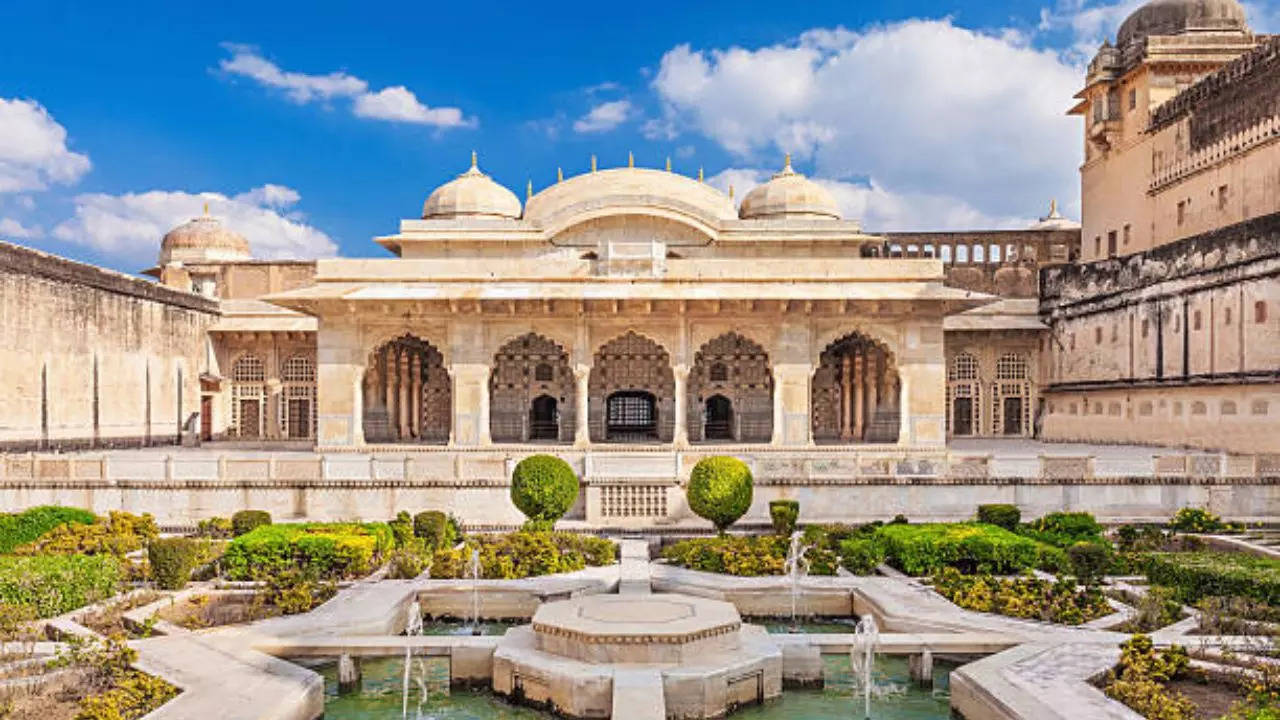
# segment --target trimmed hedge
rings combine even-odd
[[[788,537],[780,535],[746,536],[721,535],[716,537],[682,540],[663,548],[662,557],[672,564],[696,570],[742,576],[778,575],[783,573],[790,542]],[[884,558],[884,547],[874,535],[878,524],[859,526],[831,525],[809,525],[804,530],[802,542],[806,547],[805,560],[809,575],[835,575],[840,565],[857,574],[871,574]]]
[[[795,500],[784,500],[771,500],[769,506],[771,521],[775,534],[789,536],[795,531],[799,514],[799,502]]]
[[[617,547],[612,541],[597,537],[566,532],[532,532],[523,530],[507,534],[470,536],[461,548],[446,547],[438,549],[434,554],[430,576],[434,578],[460,578],[465,577],[472,551],[478,548],[482,578],[489,579],[514,579],[580,570],[588,566],[610,565],[616,561]]]
[[[978,522],[997,526],[1012,531],[1016,530],[1021,520],[1021,514],[1019,509],[1016,505],[1008,504],[984,504],[978,506],[977,513]]]
[[[106,519],[100,518],[89,524],[61,524],[36,540],[15,549],[15,554],[28,555],[73,554],[111,554],[119,556],[141,549],[151,540],[158,536],[158,529],[153,517],[147,512],[139,516],[121,511],[111,511]]]
[[[457,531],[456,524],[442,511],[423,511],[413,517],[414,535],[424,541],[430,550],[454,545],[457,540]]]
[[[968,573],[1012,573],[1044,565],[1062,566],[1066,564],[1061,550],[1046,546],[993,525],[978,523],[943,524],[929,523],[925,524],[893,524],[880,527],[876,536],[882,541],[890,564],[911,575],[923,575],[935,573],[944,567],[954,567]]]
[[[728,456],[713,456],[700,460],[693,468],[687,490],[687,497],[690,508],[697,515],[712,522],[721,534],[750,509],[753,496],[753,479],[749,467],[740,459]]]
[[[1250,598],[1269,605],[1280,605],[1280,561],[1241,553],[1202,552],[1154,553],[1147,557],[1146,574],[1151,584],[1173,587],[1177,598],[1181,602],[1191,604],[1205,597],[1218,596]]]
[[[121,562],[111,554],[93,555],[0,556],[0,602],[31,608],[42,618],[56,616],[112,596],[119,590],[126,574]]]
[[[513,503],[530,521],[541,521],[553,523],[564,515],[573,505],[579,493],[578,479],[571,466],[563,460],[551,455],[541,454],[526,457],[515,466],[512,475],[511,498]]]
[[[279,574],[285,570],[296,569],[322,579],[337,579],[361,576],[371,572],[392,548],[394,543],[391,530],[386,523],[303,523],[264,525],[234,539],[222,559],[228,578],[235,580],[250,580]]]
[[[1018,533],[1036,540],[1065,549],[1081,541],[1110,546],[1103,535],[1103,528],[1089,512],[1055,512],[1046,515],[1030,523],[1025,524],[1017,529]]]
[[[78,508],[55,506],[39,506],[17,513],[0,514],[0,554],[8,554],[18,547],[33,542],[60,525],[67,524],[90,524],[96,522],[96,516],[90,511]]]
[[[202,544],[198,541],[188,538],[176,537],[154,539],[148,546],[148,554],[151,576],[157,587],[166,590],[179,590],[185,587],[198,563],[203,550]]]
[[[242,510],[233,514],[231,519],[232,533],[234,538],[251,532],[258,527],[272,524],[272,517],[267,511],[253,510]]]

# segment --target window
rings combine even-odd
[[[1078,415],[1078,407],[1076,403],[1070,403],[1069,412],[1072,415]]]
[[[289,358],[284,365],[281,379],[285,382],[314,382],[315,378],[314,365],[308,357],[297,355]]]
[[[1001,247],[995,243],[989,246],[989,254],[990,262],[995,263],[999,263],[1001,260]]]
[[[1101,246],[1101,236],[1095,236],[1095,256],[1100,258],[1102,253]]]
[[[1184,225],[1187,206],[1187,201],[1178,201],[1176,213],[1177,211],[1176,221],[1178,226]]]
[[[1117,232],[1113,230],[1108,232],[1107,238],[1108,246],[1108,257],[1115,257],[1117,253]]]
[[[1173,333],[1179,333],[1181,328],[1180,327],[1180,315],[1174,315],[1174,322]]]
[[[1130,88],[1128,94],[1128,107],[1131,111],[1136,108],[1136,88]]]
[[[1141,403],[1139,407],[1139,415],[1144,416],[1151,416],[1153,413],[1153,406],[1150,401],[1146,401]]]
[[[1224,311],[1224,321],[1225,325],[1230,326],[1232,321],[1232,317],[1231,308],[1227,307]]]
[[[1228,197],[1228,186],[1224,184],[1218,187],[1217,192],[1218,209],[1222,211],[1226,209]]]
[[[1255,323],[1261,324],[1266,322],[1267,316],[1267,307],[1265,301],[1256,301],[1254,305]]]
[[[1093,407],[1093,415],[1103,415],[1103,407],[1102,403],[1095,403]]]
[[[1183,412],[1183,405],[1181,401],[1175,401],[1172,405],[1172,414],[1178,417],[1182,416]]]
[[[1234,401],[1227,400],[1221,401],[1220,411],[1220,415],[1237,415],[1237,407]]]
[[[551,365],[547,363],[540,363],[535,367],[534,376],[535,382],[551,382],[554,376],[553,369]]]
[[[950,379],[955,380],[974,380],[978,378],[978,361],[974,355],[967,353],[960,353],[953,359]]]
[[[1102,344],[1103,334],[1103,330],[1100,326],[1095,329],[1095,344],[1100,345]]]
[[[1191,409],[1191,415],[1207,415],[1207,407],[1205,403],[1200,401],[1192,402]]]
[[[969,262],[968,245],[956,245],[956,263],[965,263]]]
[[[980,244],[975,244],[973,247],[973,262],[977,263],[981,263],[985,262],[984,257],[984,246]]]
[[[1202,324],[1202,316],[1200,310],[1196,310],[1193,315],[1193,330],[1200,331]]]
[[[1112,416],[1121,416],[1121,407],[1120,403],[1116,402],[1110,402],[1108,408],[1108,414]]]
[[[1131,239],[1131,225],[1126,223],[1123,227],[1123,246],[1129,246]]]
[[[1118,339],[1118,324],[1114,323],[1111,327],[1111,340],[1114,344]]]
[[[919,246],[913,244],[909,244],[906,249],[906,257],[919,257]]]
[[[1265,400],[1254,400],[1251,405],[1251,414],[1258,416],[1268,415],[1268,402]]]
[[[1144,339],[1148,336],[1149,328],[1149,322],[1147,319],[1143,319],[1141,326],[1141,335]]]
[[[952,259],[952,253],[950,245],[944,245],[940,247],[940,256],[941,260],[945,263],[950,263]]]
[[[1070,350],[1074,350],[1076,346],[1076,336],[1074,332],[1070,336]]]
[[[924,257],[928,258],[932,258],[936,257],[935,248],[933,244],[925,244],[923,247]]]
[[[236,361],[233,366],[232,377],[234,381],[243,382],[263,382],[265,378],[264,366],[261,360],[257,357],[253,355],[245,355]]]
[[[1016,354],[1010,353],[1002,356],[997,362],[997,379],[1004,380],[1025,380],[1027,377],[1027,364],[1026,360],[1023,356]]]

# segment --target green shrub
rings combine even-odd
[[[391,553],[389,560],[388,579],[413,579],[422,574],[428,567],[429,555],[425,554],[425,542],[419,538],[407,546],[401,546]]]
[[[385,523],[304,523],[296,524],[263,525],[248,533],[235,538],[228,547],[223,562],[227,577],[236,580],[264,579],[294,569],[309,573],[322,580],[357,577],[369,573],[391,550],[394,542],[391,530]]]
[[[93,555],[0,556],[0,602],[32,608],[41,617],[55,616],[104,599],[116,594],[126,575],[119,559],[109,554]]]
[[[472,551],[479,550],[482,577],[489,579],[514,579],[580,570],[588,566],[610,565],[616,561],[617,546],[611,541],[593,536],[564,532],[537,532],[517,531],[510,534],[469,536],[463,546],[438,548],[434,554],[431,566],[431,578],[464,578]]]
[[[1178,601],[1192,605],[1205,596],[1221,596],[1250,598],[1269,605],[1280,605],[1280,561],[1241,553],[1188,552],[1184,553],[1152,553],[1146,559],[1146,573],[1150,583],[1174,588]]]
[[[876,567],[885,561],[885,550],[882,542],[873,537],[851,538],[844,540],[840,543],[840,557],[842,566],[856,575],[869,575],[874,574]]]
[[[569,464],[558,457],[543,454],[526,457],[514,468],[512,476],[511,498],[516,507],[530,520],[557,521],[572,507],[577,498],[579,490],[578,478]]]
[[[1115,629],[1120,632],[1133,633],[1142,633],[1153,632],[1172,624],[1182,618],[1182,604],[1175,599],[1173,590],[1162,586],[1150,585],[1146,592],[1137,597],[1133,597],[1126,593],[1122,599],[1133,608],[1136,613]],[[1232,634],[1230,633],[1212,633],[1216,634]]]
[[[233,526],[231,520],[227,518],[219,516],[215,516],[210,518],[198,521],[197,525],[196,536],[205,538],[216,539],[230,539],[233,535]]]
[[[977,515],[978,522],[997,526],[1011,531],[1016,530],[1021,518],[1021,513],[1016,505],[1008,504],[984,504],[978,506]]]
[[[931,574],[948,565],[968,572],[1012,573],[1037,566],[1044,554],[1043,545],[993,525],[977,523],[927,524],[894,524],[881,527],[875,532],[883,542],[889,562],[908,574],[915,575]]]
[[[958,606],[971,610],[1072,625],[1076,625],[1110,614],[1111,610],[1104,596],[1095,588],[1080,589],[1070,580],[1052,582],[1033,577],[997,578],[986,575],[964,575],[954,568],[947,567],[941,570],[933,579],[935,590]]]
[[[184,588],[197,564],[202,550],[199,543],[189,538],[173,537],[153,540],[148,546],[148,556],[152,579],[159,588],[167,590],[178,590]]]
[[[456,524],[444,513],[440,511],[423,511],[414,516],[414,535],[425,542],[428,548],[433,551],[439,548],[452,546],[457,542],[458,534]]]
[[[267,511],[253,510],[242,510],[233,514],[231,520],[233,537],[238,537],[249,533],[261,526],[272,525],[271,515]]]
[[[1139,634],[1122,644],[1122,657],[1117,669],[1109,673],[1104,690],[1106,695],[1123,703],[1142,716],[1156,720],[1194,720],[1197,716],[1195,705],[1182,693],[1166,689],[1164,684],[1184,671],[1189,663],[1185,649],[1178,646],[1159,652],[1155,650],[1149,637]]]
[[[662,557],[676,565],[695,570],[749,577],[782,574],[790,540],[780,535],[746,536],[720,535],[712,538],[696,538],[679,541],[663,549]]]
[[[753,477],[746,463],[736,458],[727,456],[713,456],[700,460],[693,468],[687,490],[687,497],[690,508],[697,515],[712,522],[721,534],[750,508],[753,495]]]
[[[1178,510],[1168,523],[1168,527],[1175,532],[1192,533],[1235,533],[1244,531],[1244,525],[1240,523],[1229,523],[1222,521],[1220,517],[1204,509],[1189,507]]]
[[[62,524],[42,536],[37,541],[15,548],[15,553],[26,555],[71,554],[111,554],[121,556],[143,548],[145,544],[158,535],[158,529],[151,514],[145,514],[139,516],[119,511],[111,511],[105,521],[101,518],[90,524]]]
[[[96,516],[90,511],[78,508],[55,506],[39,506],[17,513],[0,514],[0,554],[10,553],[17,547],[31,543],[58,526],[65,524],[90,524],[96,522]]]
[[[903,514],[896,514],[888,524],[908,524],[909,522],[908,518]]]
[[[265,585],[259,590],[256,601],[273,605],[287,615],[307,612],[333,597],[337,590],[336,583],[331,580],[318,577],[313,568],[290,568],[265,578]]]
[[[794,500],[774,500],[769,503],[770,516],[774,532],[779,535],[790,536],[795,530],[799,514],[799,502]]]
[[[1069,560],[1072,572],[1081,583],[1088,586],[1096,585],[1100,581],[1112,563],[1111,553],[1106,545],[1087,541],[1079,541],[1067,548],[1066,552]]]
[[[394,519],[388,521],[387,525],[391,530],[395,547],[402,547],[408,544],[414,537],[414,531],[413,520],[407,511],[399,511]]]
[[[1041,542],[1065,549],[1079,541],[1087,541],[1105,545],[1109,545],[1102,533],[1103,529],[1091,513],[1083,512],[1057,512],[1048,514],[1032,522],[1021,526],[1016,530],[1021,534]]]

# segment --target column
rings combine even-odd
[[[379,354],[382,387],[380,389],[383,394],[384,406],[387,413],[387,421],[388,431],[392,428],[395,416],[392,414],[394,406],[394,395],[393,364],[394,352],[392,347],[388,346],[383,348]]]
[[[772,444],[790,446],[807,446],[812,443],[811,390],[810,384],[814,370],[813,366],[805,362],[780,363],[773,366],[774,392],[774,404],[773,411],[774,421]]]
[[[881,353],[878,349],[873,349],[867,355],[867,366],[865,374],[865,392],[867,412],[867,423],[868,429],[874,424],[877,412],[878,397],[877,388],[879,382],[879,357]]]
[[[864,426],[864,417],[863,406],[864,396],[863,391],[865,364],[865,349],[859,349],[853,357],[854,376],[851,381],[853,417],[852,422],[852,437],[855,441],[859,441],[863,438]]]
[[[422,435],[421,421],[422,409],[422,385],[421,380],[422,376],[421,367],[422,358],[421,354],[415,354],[412,358],[409,369],[410,377],[409,389],[410,397],[410,428],[412,436],[420,439]]]
[[[678,447],[688,446],[687,416],[688,412],[687,391],[687,380],[691,370],[686,364],[678,364],[673,369],[675,384],[675,416],[673,444]]]
[[[590,366],[583,364],[574,366],[576,412],[575,413],[575,427],[574,446],[579,447],[584,447],[590,444],[589,425],[589,386]]]
[[[852,364],[850,355],[846,354],[841,357],[841,419],[840,435],[841,439],[847,441],[851,438],[852,426],[851,381]]]
[[[409,359],[407,350],[402,350],[397,353],[398,407],[398,422],[399,440],[403,442],[410,438],[408,423],[409,413],[408,401],[409,397],[408,380],[408,371]]]
[[[489,428],[489,365],[484,363],[454,363],[448,369],[453,385],[452,396],[453,412],[451,430],[452,445],[463,446],[487,445],[491,443]]]

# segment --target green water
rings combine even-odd
[[[752,617],[744,618],[744,622],[763,625],[769,633],[827,634],[832,633],[854,633],[858,621],[858,617],[820,617],[804,619],[793,625],[789,619],[773,617]]]
[[[431,620],[424,620],[423,634],[428,635],[440,636],[493,635],[501,636],[510,628],[528,624],[528,621],[520,620],[483,620],[480,624],[480,633],[475,633],[471,623],[459,620],[449,619],[443,619]]]
[[[428,689],[426,700],[419,704],[423,694],[416,681],[410,693],[409,716],[415,720],[550,719],[550,714],[511,705],[487,691],[448,689],[448,666],[446,658],[432,658],[415,661],[415,674]],[[821,690],[785,690],[781,698],[763,705],[743,708],[731,715],[736,720],[845,720],[862,718],[862,695],[855,693],[846,656],[824,656],[825,687]],[[336,667],[332,662],[316,669],[325,677],[326,696],[325,720],[390,720],[401,717],[402,660],[397,657],[362,661],[362,692],[339,696],[337,692]],[[872,700],[872,717],[876,720],[945,720],[950,717],[947,675],[951,665],[935,663],[936,690],[925,690],[909,685],[906,658],[882,657],[876,665],[876,682],[879,687],[894,686],[898,691]]]

